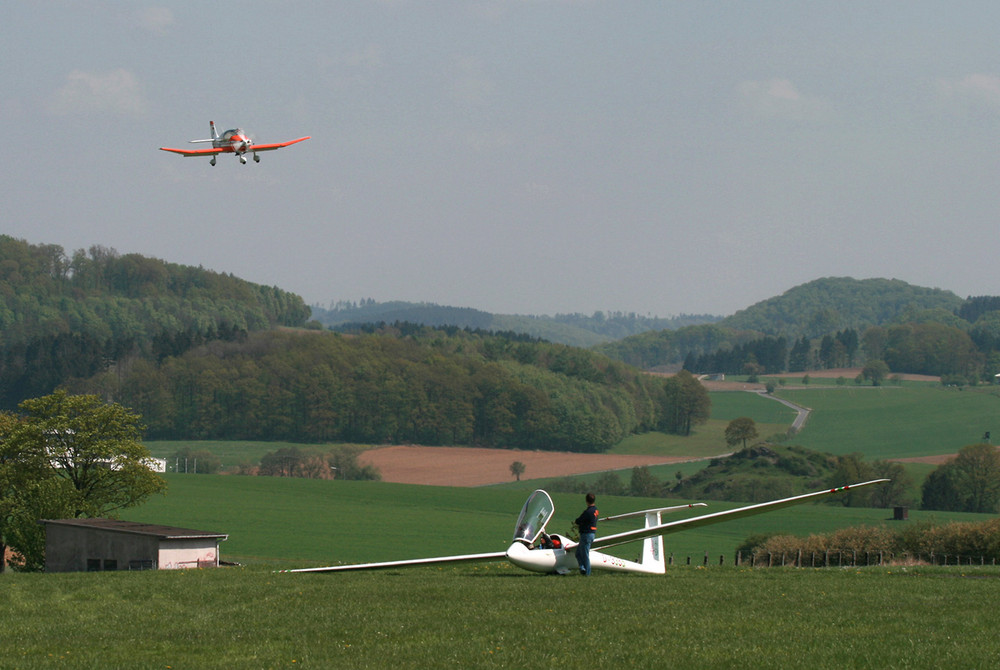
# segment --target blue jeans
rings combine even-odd
[[[591,574],[590,549],[595,537],[595,533],[587,532],[580,534],[579,544],[576,548],[575,555],[578,562],[581,575],[588,576]]]

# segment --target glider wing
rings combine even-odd
[[[838,487],[831,489],[748,506],[670,522],[655,526],[596,538],[591,546],[595,549],[604,548],[660,535],[665,535],[681,531],[754,515],[808,502],[820,497],[855,489],[860,487],[890,481],[887,479],[879,479],[871,481]]]
[[[282,570],[281,572],[299,573],[304,572],[325,572],[379,569],[420,565],[431,565],[451,563],[506,560],[506,552],[493,552],[489,553],[473,554],[426,558],[362,564],[351,564],[325,567]]]

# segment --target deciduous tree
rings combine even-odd
[[[746,450],[747,441],[758,438],[758,432],[752,418],[746,417],[740,417],[730,421],[725,430],[725,439],[728,446],[734,447],[738,444],[742,443],[742,447]]]
[[[525,464],[520,461],[513,461],[510,466],[510,471],[513,476],[515,476],[517,481],[520,481],[520,476],[525,472],[526,468]]]
[[[696,378],[688,371],[682,370],[665,382],[665,400],[662,415],[661,428],[670,434],[689,435],[693,426],[705,423],[710,416],[711,402],[708,392]]]
[[[882,382],[888,375],[890,371],[889,367],[884,361],[876,359],[868,362],[862,370],[860,374],[863,379],[871,381],[873,386],[880,386]]]
[[[61,489],[72,517],[105,516],[141,503],[151,495],[165,490],[166,484],[149,466],[149,452],[140,441],[143,427],[138,416],[123,406],[113,403],[107,404],[94,395],[70,395],[61,390],[50,395],[24,401],[20,406],[26,417],[14,430],[11,439],[17,447],[27,452],[43,452],[47,474],[63,483]]]
[[[165,482],[149,468],[149,451],[139,442],[142,429],[138,416],[118,404],[106,404],[96,396],[74,396],[59,390],[51,395],[21,402],[23,417],[17,420],[5,414],[0,419],[0,519],[3,540],[21,555],[24,569],[41,569],[44,559],[44,534],[37,520],[48,517],[112,516],[119,510],[137,505],[153,494],[165,490]]]
[[[1000,454],[994,446],[987,444],[975,444],[963,447],[955,458],[937,468],[929,475],[922,488],[922,508],[927,509],[989,513],[995,513],[1000,505]]]

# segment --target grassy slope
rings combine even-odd
[[[779,395],[814,410],[803,430],[794,438],[794,442],[808,448],[838,454],[861,452],[870,460],[955,453],[963,446],[978,443],[987,430],[999,436],[1000,396],[993,387],[977,390],[960,390],[938,386],[915,385],[899,387],[830,387],[778,391]]]
[[[598,575],[588,580],[531,575],[508,567],[482,566],[478,568],[420,568],[407,571],[329,575],[276,574],[249,569],[170,572],[5,575],[0,615],[5,622],[0,644],[0,664],[6,667],[153,668],[311,667],[315,668],[438,667],[557,667],[583,657],[594,667],[658,667],[731,668],[750,664],[758,668],[929,667],[994,667],[1000,655],[1000,640],[995,633],[995,601],[999,582],[996,568],[813,570],[710,568],[671,568],[666,576]]]
[[[290,567],[411,558],[504,550],[509,544],[518,512],[531,488],[450,488],[380,483],[328,481],[261,477],[192,475],[167,475],[169,490],[137,509],[128,510],[122,518],[228,533],[230,537],[222,546],[222,558],[252,565],[264,563],[278,567]],[[724,555],[729,562],[736,546],[750,535],[769,531],[805,535],[862,523],[880,524],[890,515],[886,510],[848,508],[826,505],[807,505],[667,536],[666,550],[680,556]],[[579,495],[555,494],[556,514],[548,529],[566,533],[583,505]],[[660,499],[601,497],[599,506],[605,516],[666,504]],[[926,518],[983,519],[978,515],[912,512],[910,524]],[[713,501],[707,512],[737,506]],[[621,556],[631,557],[638,545],[623,547]]]

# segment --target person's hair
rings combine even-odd
[[[596,501],[596,497],[594,493],[587,493],[585,499],[588,504],[592,504]]]

